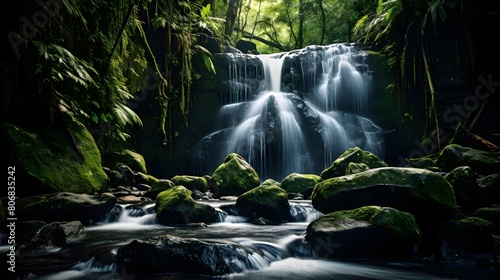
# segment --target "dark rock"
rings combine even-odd
[[[443,170],[448,172],[460,166],[470,166],[473,171],[482,175],[496,174],[500,174],[500,152],[491,152],[479,150],[454,144],[445,147],[440,153],[436,161],[437,166]]]
[[[468,217],[458,220],[449,220],[442,225],[439,231],[441,258],[444,263],[459,264],[492,264],[496,262],[494,242],[492,236],[494,229],[494,225],[489,221],[476,217]]]
[[[453,187],[457,202],[461,209],[468,211],[476,209],[477,205],[474,201],[475,192],[478,190],[477,177],[470,167],[466,166],[462,166],[454,169],[450,172],[444,176],[444,177]]]
[[[125,150],[121,152],[113,152],[105,153],[102,157],[103,165],[104,165],[112,169],[119,164],[123,164],[129,167],[134,171],[143,173],[147,174],[146,161],[145,163],[144,157],[140,154],[136,152],[129,150]]]
[[[230,260],[245,262],[246,255],[236,247],[228,244],[209,243],[194,239],[186,239],[174,236],[166,235],[149,238],[144,241],[135,240],[128,244],[118,249],[116,258],[119,272],[120,271],[123,277],[128,277],[132,275],[138,277],[152,277],[159,274],[172,273],[179,273],[198,274],[214,276],[228,274],[234,272],[240,272],[241,268],[225,261]]]
[[[364,206],[373,205],[385,206],[412,213],[418,220],[428,224],[432,222],[439,222],[449,218],[457,212],[457,206],[452,186],[440,175],[424,169],[410,168],[385,167],[372,169],[361,173],[328,179],[317,184],[311,197],[313,205],[316,209],[326,214],[335,211],[353,209]]]
[[[333,212],[314,221],[309,224],[306,230],[306,240],[310,242],[313,249],[318,257],[327,258],[379,258],[408,257],[413,255],[415,247],[421,242],[421,232],[414,218],[410,213],[399,211],[395,209],[387,207],[371,206],[365,206],[358,209]]]
[[[124,186],[133,186],[136,184],[135,181],[134,173],[131,168],[123,164],[119,164],[113,168],[109,175],[111,185],[115,187]]]
[[[32,238],[27,242],[20,245],[19,251],[23,253],[34,251],[41,250],[52,247],[62,247],[71,241],[82,237],[85,235],[85,231],[83,225],[80,221],[74,221],[70,222],[55,222],[45,225],[40,228],[34,233]]]
[[[98,221],[108,213],[114,206],[117,200],[112,194],[106,193],[94,195],[78,194],[63,192],[59,193],[53,193],[44,195],[25,198],[17,201],[19,207],[16,213],[19,220],[38,220],[48,222],[46,223],[61,221],[80,221],[84,224],[88,224],[92,221]]]

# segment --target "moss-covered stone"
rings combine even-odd
[[[500,207],[499,205],[495,205],[490,207],[485,207],[477,209],[472,215],[489,221],[493,223],[495,226],[495,232],[497,235],[500,234]]]
[[[411,255],[415,246],[420,243],[422,238],[420,230],[412,214],[387,207],[373,206],[366,206],[355,209],[333,212],[317,219],[309,224],[306,230],[306,238],[311,244],[314,250],[318,256],[330,258],[339,257],[398,257]]]
[[[260,185],[260,179],[257,173],[249,163],[239,155],[235,153],[232,153],[227,156],[222,164],[214,171],[210,182],[210,186],[213,190],[215,198],[223,196],[238,196]]]
[[[462,264],[476,264],[493,263],[495,259],[494,242],[491,236],[494,230],[494,226],[491,222],[481,218],[475,217],[468,217],[458,220],[449,220],[442,225],[439,232],[441,255],[443,261],[447,263]]]
[[[278,186],[272,185],[262,185],[244,193],[237,198],[236,205],[239,214],[248,217],[252,216],[261,217],[274,222],[282,222],[291,220],[290,211],[290,207],[287,196],[287,192]]]
[[[215,209],[207,204],[197,203],[191,196],[193,192],[182,186],[176,186],[168,190],[159,193],[156,199],[155,209],[157,214],[157,219],[160,224],[184,224],[204,222],[205,223],[210,223],[217,222],[218,217]]]
[[[491,152],[473,149],[474,148],[464,147],[456,144],[452,144],[447,146],[442,150],[437,159],[437,165],[443,170],[448,172],[459,166],[470,166],[473,171],[482,175],[496,174],[500,174],[500,152]]]
[[[144,196],[152,199],[156,199],[157,195],[162,192],[166,190],[168,190],[174,187],[175,185],[173,182],[167,179],[155,179],[157,180],[152,180],[151,188],[144,193]]]
[[[478,187],[476,176],[470,167],[466,166],[462,166],[454,169],[450,172],[444,176],[444,177],[453,187],[457,202],[460,207],[464,210],[470,210],[474,208],[474,201],[475,191],[477,191]]]
[[[477,192],[478,200],[478,205],[483,206],[489,206],[492,204],[500,203],[500,174],[492,174],[479,178],[477,181],[479,188]]]
[[[354,147],[347,150],[342,154],[333,162],[331,166],[324,170],[322,172],[320,176],[324,179],[326,179],[346,175],[346,171],[348,167],[349,163],[362,163],[371,168],[385,167],[389,166],[382,160],[371,152],[363,150],[358,147]]]
[[[115,205],[117,200],[111,193],[105,193],[93,195],[69,193],[67,192],[62,192],[24,198],[17,201],[16,217],[20,220],[37,220],[44,221],[48,223],[52,222],[67,221],[80,221],[85,225],[98,221],[106,215]]]
[[[314,207],[321,212],[326,213],[342,210],[353,209],[369,205],[377,205],[391,207],[412,213],[419,217],[430,219],[446,218],[456,213],[457,206],[452,186],[440,175],[424,169],[392,167],[382,167],[368,170],[360,173],[327,179],[317,184],[314,189],[311,199]]]
[[[120,152],[113,152],[107,153],[102,156],[102,162],[103,166],[106,166],[112,169],[118,164],[123,164],[129,166],[133,171],[140,172],[147,174],[147,170],[146,163],[144,157],[140,154],[131,150],[127,149]]]
[[[0,132],[4,147],[1,153],[2,158],[11,165],[16,167],[16,195],[23,197],[47,193],[64,191],[76,193],[89,193],[101,192],[105,190],[109,180],[102,167],[100,153],[92,136],[83,125],[68,121],[68,129],[54,129],[40,134],[30,133],[17,126],[5,123],[0,125]]]
[[[201,192],[205,192],[206,191],[208,187],[208,183],[206,179],[206,178],[198,176],[184,175],[177,175],[170,179],[175,185],[181,185],[192,191],[196,190]]]
[[[314,187],[314,186],[323,179],[319,176],[314,174],[304,174],[292,173],[284,178],[281,182],[281,188],[282,188],[289,193],[299,193],[303,194],[305,192],[309,189]]]

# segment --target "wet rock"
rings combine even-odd
[[[478,187],[476,175],[469,166],[462,166],[454,169],[450,172],[444,176],[444,177],[453,187],[456,198],[458,205],[460,205],[462,209],[467,211],[476,209],[477,205],[475,205],[474,199],[475,193],[478,189]]]
[[[120,163],[113,168],[109,174],[110,181],[111,185],[115,187],[124,186],[135,186],[136,182],[135,181],[134,173],[131,168],[125,165]]]
[[[291,218],[290,213],[290,207],[286,191],[279,187],[274,185],[266,186],[267,185],[262,185],[244,193],[236,200],[236,205],[239,214],[248,217],[255,215],[271,221],[278,222],[290,221]]]
[[[152,182],[151,188],[144,193],[144,196],[154,200],[160,192],[170,189],[174,187],[174,183],[171,181],[167,179],[160,179]]]
[[[64,192],[54,193],[44,195],[25,198],[17,201],[19,207],[16,213],[19,220],[37,220],[44,221],[48,223],[62,221],[81,221],[84,225],[98,221],[108,213],[114,206],[117,200],[112,194],[106,193],[93,195],[81,194],[77,194]]]
[[[260,185],[260,180],[257,173],[248,162],[239,155],[234,153],[232,153],[227,156],[222,164],[213,172],[209,187],[213,190],[215,198],[223,196],[238,196]]]
[[[458,220],[449,220],[442,225],[439,231],[441,259],[444,263],[459,264],[492,264],[496,262],[494,242],[492,236],[494,229],[494,225],[490,222],[481,218],[475,217],[469,217]]]
[[[366,206],[356,209],[333,212],[317,219],[309,224],[306,230],[306,240],[310,242],[313,249],[318,257],[327,258],[352,258],[407,257],[413,255],[416,247],[421,241],[421,232],[412,214],[387,207],[371,206]]]
[[[324,179],[326,179],[346,175],[346,172],[350,163],[356,163],[360,164],[363,163],[366,167],[370,168],[387,167],[388,165],[376,155],[368,151],[363,150],[359,147],[355,147],[347,150],[342,154],[333,162],[331,166],[322,171],[320,176]]]
[[[131,150],[127,149],[121,152],[113,152],[105,153],[102,157],[103,165],[108,167],[112,169],[119,164],[123,164],[129,167],[134,171],[143,173],[147,175],[146,163],[144,157],[140,154]]]
[[[216,210],[209,205],[196,202],[192,197],[192,192],[184,187],[182,186],[176,186],[157,195],[155,209],[157,213],[157,218],[159,223],[168,225],[175,224],[185,224],[202,222],[207,223],[213,223],[218,221],[218,216]]]
[[[20,245],[19,250],[22,253],[30,252],[39,250],[43,250],[47,248],[54,247],[62,247],[71,241],[83,237],[85,234],[84,225],[79,221],[73,221],[71,222],[54,222],[43,226],[34,232],[32,237],[27,242]]]
[[[284,178],[281,182],[281,188],[290,193],[297,193],[304,194],[308,189],[312,188],[323,179],[319,176],[314,174],[304,174],[292,173]]]
[[[452,186],[440,175],[424,169],[391,167],[385,167],[367,170],[361,173],[327,179],[317,184],[311,197],[313,205],[316,209],[326,214],[335,211],[353,209],[364,206],[373,205],[385,206],[412,213],[417,219],[427,223],[438,222],[448,218],[457,212],[457,206]]]
[[[118,249],[116,258],[118,269],[124,277],[133,276],[140,277],[151,277],[159,274],[172,273],[179,273],[198,274],[214,276],[228,274],[234,272],[240,272],[241,268],[232,263],[244,262],[246,258],[245,254],[235,246],[227,244],[211,243],[189,238],[184,238],[168,235],[162,236],[156,236],[143,241],[139,240],[135,240],[128,244]]]
[[[448,172],[460,166],[470,166],[473,171],[482,175],[496,174],[500,174],[500,152],[491,152],[479,150],[454,144],[445,147],[439,155],[436,161],[437,166],[443,170]]]
[[[177,175],[170,179],[176,186],[177,186],[181,185],[192,191],[196,191],[195,190],[203,192],[207,191],[208,182],[207,182],[206,178],[202,176],[181,175]]]
[[[481,218],[491,222],[495,225],[495,234],[500,234],[500,205],[493,205],[490,207],[483,207],[479,209],[478,209],[471,215],[473,216]]]

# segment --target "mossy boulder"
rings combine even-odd
[[[30,133],[15,125],[5,123],[0,125],[0,133],[4,147],[0,155],[5,163],[16,167],[16,196],[23,197],[63,191],[77,193],[92,193],[105,191],[109,180],[101,165],[101,155],[91,134],[82,124],[68,121],[67,128],[53,129],[38,133]]]
[[[448,172],[460,166],[470,166],[473,171],[482,175],[496,174],[500,174],[500,152],[489,152],[461,146],[456,144],[452,144],[445,147],[440,153],[436,161],[437,166],[444,171]]]
[[[128,166],[124,164],[120,163],[119,163],[111,170],[108,176],[110,180],[111,186],[115,187],[124,186],[135,186],[136,182],[135,180],[135,176],[133,170]]]
[[[492,204],[500,203],[500,174],[489,174],[491,175],[484,176],[478,179],[477,181],[479,188],[476,193],[477,197],[477,204],[482,207],[483,206],[489,206]]]
[[[309,224],[306,230],[306,240],[311,243],[313,250],[318,257],[327,258],[349,258],[400,257],[411,256],[416,246],[420,243],[422,238],[420,230],[412,214],[394,209],[389,207],[371,206],[365,206],[352,210],[336,211],[319,218]]]
[[[346,175],[346,171],[348,170],[349,163],[362,163],[369,168],[387,167],[388,165],[376,155],[368,151],[363,150],[358,147],[354,147],[347,150],[343,153],[333,162],[331,166],[322,171],[320,176],[324,179],[326,179]]]
[[[208,187],[208,183],[205,177],[198,176],[184,175],[177,175],[169,179],[176,185],[181,185],[192,191],[197,191],[204,192],[206,191]]]
[[[16,215],[19,220],[39,220],[49,223],[53,222],[72,221],[79,221],[86,225],[91,224],[98,221],[111,211],[115,205],[117,200],[111,193],[105,193],[93,195],[69,193],[67,192],[60,192],[19,199],[17,203]]]
[[[439,233],[441,256],[443,262],[455,264],[492,264],[496,260],[494,243],[492,236],[494,229],[494,225],[490,221],[477,217],[467,217],[459,220],[447,220],[440,228]]]
[[[197,203],[192,197],[192,192],[183,186],[176,186],[168,190],[159,193],[156,199],[155,209],[157,214],[158,223],[168,225],[197,223],[201,222],[206,223],[213,223],[218,221],[216,209],[207,204]]]
[[[284,178],[281,182],[281,188],[290,193],[299,193],[304,194],[308,190],[314,187],[314,186],[323,179],[321,177],[315,174],[306,174],[292,173]]]
[[[231,153],[226,157],[224,161],[213,173],[210,182],[210,187],[214,193],[214,199],[223,196],[238,196],[260,185],[260,179],[257,173],[249,163],[241,156],[235,153]]]
[[[452,186],[440,175],[424,169],[395,167],[383,167],[368,170],[360,173],[327,179],[317,184],[314,189],[311,198],[313,206],[318,210],[326,214],[334,211],[354,209],[364,206],[373,205],[385,206],[412,213],[416,216],[426,220],[447,218],[456,213],[457,205]]]
[[[167,179],[158,179],[152,181],[151,188],[144,193],[144,196],[151,199],[156,199],[157,195],[162,192],[166,190],[168,190],[174,187],[175,185],[173,182]]]
[[[494,205],[490,207],[483,207],[476,210],[472,215],[489,221],[493,223],[495,226],[495,234],[500,234],[500,205]]]
[[[137,172],[141,172],[147,174],[147,170],[146,163],[144,157],[140,154],[131,150],[127,149],[120,152],[111,152],[107,153],[102,156],[102,162],[103,166],[106,166],[112,169],[118,164],[123,164],[130,167],[133,171]]]
[[[270,221],[277,222],[281,222],[290,221],[291,217],[290,212],[290,207],[287,196],[287,192],[278,186],[272,185],[262,185],[244,193],[240,196],[238,198],[236,202],[236,207],[240,215],[248,217],[261,217]]]
[[[473,198],[476,195],[474,194],[478,189],[477,176],[469,166],[462,166],[454,169],[450,172],[444,176],[444,177],[453,187],[457,202],[460,207],[464,210],[469,210],[475,208]]]

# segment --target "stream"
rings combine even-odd
[[[304,240],[304,233],[309,222],[323,215],[313,208],[310,201],[290,201],[293,222],[276,225],[255,225],[248,223],[244,217],[228,215],[218,207],[231,201],[204,201],[219,210],[220,222],[211,224],[206,227],[166,226],[156,223],[156,215],[154,211],[154,202],[146,202],[135,204],[117,204],[107,217],[95,225],[85,227],[86,237],[70,242],[62,248],[50,248],[43,252],[17,256],[16,271],[28,273],[30,279],[91,279],[95,280],[114,279],[138,279],[128,275],[120,274],[115,263],[115,259],[118,248],[136,239],[143,240],[153,236],[167,234],[187,238],[196,238],[204,241],[236,244],[248,251],[248,263],[240,264],[241,272],[218,277],[211,277],[200,275],[171,274],[159,275],[155,279],[267,279],[435,279],[498,279],[499,272],[491,267],[482,268],[474,266],[440,265],[426,263],[367,259],[345,260],[329,260],[316,258]],[[1,246],[1,251],[7,250],[7,246]]]

